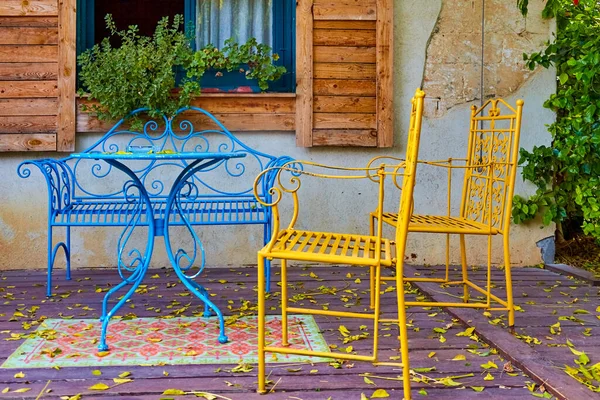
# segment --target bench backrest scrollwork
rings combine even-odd
[[[154,152],[243,152],[247,157],[220,161],[195,175],[194,182],[200,189],[200,196],[219,197],[252,197],[252,185],[254,177],[264,170],[290,158],[278,158],[256,150],[241,141],[210,113],[198,107],[181,108],[172,118],[163,117],[162,120],[147,120],[140,131],[131,130],[126,123],[129,118],[142,115],[148,110],[142,109],[136,110],[113,126],[102,138],[87,148],[84,152],[119,152],[126,151],[135,146],[147,147],[151,145]],[[75,178],[70,199],[82,201],[99,198],[112,199],[123,199],[123,174],[113,168],[102,160],[66,159]],[[166,197],[170,186],[169,182],[187,165],[187,161],[149,160],[131,161],[130,166],[147,188],[150,195],[157,198]]]

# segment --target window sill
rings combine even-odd
[[[216,98],[221,97],[232,97],[263,98],[294,98],[297,96],[296,93],[269,92],[253,93],[245,92],[210,92],[206,93],[203,93],[195,98],[206,97],[212,97]],[[85,93],[81,95],[82,94],[77,93],[76,96],[79,99],[89,99],[89,94]]]
[[[258,93],[228,92],[226,93],[205,93],[192,99],[192,105],[206,110],[214,115],[229,130],[237,132],[261,132],[278,131],[295,132],[296,102],[296,93]],[[87,94],[77,96],[77,133],[105,133],[111,128],[113,124],[100,121],[94,116],[81,110],[81,105],[92,103]],[[196,123],[208,122],[201,119]]]

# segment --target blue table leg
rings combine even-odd
[[[205,306],[204,317],[210,316],[210,310],[214,311],[219,320],[220,329],[219,342],[224,343],[229,342],[225,333],[224,318],[222,313],[210,299],[208,294],[205,288],[194,280],[203,270],[205,265],[205,257],[204,248],[200,240],[189,222],[182,209],[180,201],[182,198],[189,199],[197,195],[196,186],[193,180],[194,174],[222,160],[196,160],[183,169],[175,181],[169,194],[167,200],[165,212],[164,233],[165,245],[169,259],[177,275],[183,284],[195,295],[204,302]],[[169,234],[169,222],[173,206],[193,239],[193,250],[190,254],[181,248],[173,252],[170,241]],[[197,272],[189,276],[186,272],[190,271],[198,256],[200,256],[200,266]]]
[[[102,328],[100,342],[98,347],[100,351],[107,351],[109,348],[106,342],[107,327],[110,320],[114,315],[129,299],[143,281],[150,262],[153,250],[156,231],[152,204],[146,189],[137,176],[125,165],[116,160],[107,159],[106,162],[128,175],[132,179],[125,183],[123,191],[127,201],[136,207],[137,212],[133,213],[118,242],[118,271],[123,281],[109,291],[104,297],[101,316]],[[134,259],[128,263],[123,262],[122,257],[125,252],[125,247],[135,228],[140,225],[140,221],[144,212],[144,205],[148,227],[148,239],[144,255],[135,247],[126,254],[129,257]],[[108,311],[108,302],[111,296],[127,285],[132,285],[119,302]],[[134,193],[137,189],[138,193]]]

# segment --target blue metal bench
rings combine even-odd
[[[196,107],[180,109],[174,117],[161,120],[147,120],[140,131],[129,130],[126,121],[133,116],[142,117],[147,110],[136,110],[115,125],[99,140],[83,152],[111,153],[128,151],[135,147],[152,146],[154,152],[200,152],[245,153],[245,158],[223,160],[195,174],[193,178],[193,185],[198,193],[181,199],[181,209],[192,226],[257,224],[263,226],[264,244],[269,241],[271,234],[271,210],[261,205],[255,198],[252,192],[254,178],[265,169],[291,161],[287,156],[277,157],[255,150],[239,140],[209,112]],[[66,278],[70,280],[71,236],[71,227],[126,227],[132,223],[132,217],[136,216],[135,226],[147,226],[149,215],[153,215],[159,235],[165,219],[169,181],[188,165],[187,161],[157,160],[138,162],[131,168],[148,191],[153,209],[151,214],[146,212],[146,204],[141,204],[138,208],[127,199],[129,189],[126,176],[102,161],[79,159],[72,156],[60,159],[42,159],[25,161],[18,166],[18,175],[24,179],[31,175],[30,165],[38,167],[46,179],[48,191],[48,258],[47,295],[52,296],[52,271],[59,249],[63,250],[66,257]],[[217,127],[202,130],[196,129],[188,116],[193,113],[201,113],[194,116],[211,122]],[[66,228],[65,240],[53,244],[53,230],[60,227]],[[171,209],[169,217],[169,225],[185,225],[185,221]],[[262,187],[271,188],[274,176],[268,175]],[[270,194],[264,189],[262,195],[269,202]]]

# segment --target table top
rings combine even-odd
[[[75,153],[71,154],[71,157],[80,159],[111,160],[195,160],[208,159],[217,160],[222,159],[241,158],[246,157],[246,153],[236,152],[237,153],[217,152],[179,152],[175,153],[147,152],[130,152],[120,151],[122,152],[106,153],[99,152],[79,153]]]

